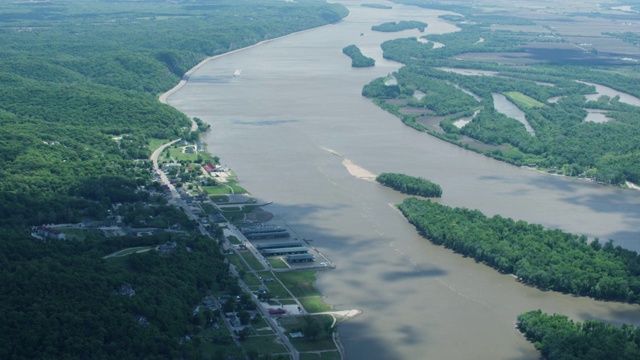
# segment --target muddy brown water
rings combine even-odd
[[[200,117],[213,127],[204,137],[209,150],[239,175],[239,182],[261,200],[275,202],[267,207],[277,221],[285,222],[338,266],[335,270],[320,272],[317,285],[326,296],[326,302],[340,310],[361,309],[363,314],[340,325],[339,334],[349,359],[538,359],[538,354],[514,327],[516,315],[535,308],[551,313],[563,313],[577,320],[593,318],[616,322],[640,324],[640,307],[540,291],[521,284],[511,277],[425,241],[391,205],[402,201],[403,195],[351,175],[343,165],[344,158],[373,173],[398,172],[427,178],[443,186],[442,204],[479,209],[489,215],[497,214],[603,239],[616,239],[616,243],[639,251],[640,192],[599,185],[581,180],[564,178],[515,167],[475,154],[411,129],[360,95],[363,84],[397,70],[400,64],[384,60],[378,45],[386,39],[452,31],[456,28],[438,19],[442,12],[394,5],[392,10],[369,9],[347,1],[352,15],[343,22],[284,38],[216,59],[194,72],[187,85],[169,97],[167,102],[190,116]],[[400,20],[417,20],[429,23],[426,32],[378,33],[370,31],[371,25]],[[340,49],[354,43],[377,61],[374,68],[354,69]],[[236,69],[242,69],[241,76],[232,76]]]

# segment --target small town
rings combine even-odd
[[[203,316],[208,326],[200,336],[211,343],[234,344],[243,349],[248,358],[253,358],[257,348],[264,354],[299,359],[301,352],[316,354],[323,359],[342,359],[344,355],[335,329],[339,321],[359,315],[357,310],[334,311],[322,301],[322,296],[313,285],[317,271],[331,270],[335,265],[310,244],[313,240],[304,238],[285,222],[275,224],[270,213],[264,209],[271,203],[258,201],[237,184],[237,178],[230,169],[221,166],[205,150],[201,142],[190,143],[184,140],[175,140],[159,147],[152,156],[155,188],[146,189],[152,198],[161,198],[161,202],[181,209],[191,222],[190,224],[169,223],[167,227],[156,227],[152,222],[140,221],[136,224],[144,227],[123,224],[122,204],[115,204],[110,217],[103,221],[88,221],[77,224],[53,224],[32,227],[31,235],[44,241],[60,241],[71,240],[77,231],[100,231],[106,237],[126,235],[140,237],[167,232],[174,233],[197,231],[214,239],[216,230],[222,229],[223,242],[219,245],[229,264],[231,275],[237,278],[241,294],[210,293],[193,309],[193,317]],[[108,259],[152,251],[168,255],[177,248],[176,241],[162,244],[122,249],[103,258]],[[123,284],[113,293],[121,296],[134,297],[137,291],[129,284]],[[141,316],[136,319],[140,325],[148,325],[148,318]],[[194,336],[186,335],[179,342],[191,341]],[[203,158],[210,160],[201,166]]]

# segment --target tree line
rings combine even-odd
[[[420,234],[435,244],[442,245],[464,255],[469,256],[504,273],[514,274],[522,282],[544,290],[551,290],[599,299],[636,303],[640,302],[640,256],[635,252],[613,245],[612,240],[602,244],[596,239],[590,243],[585,236],[580,236],[553,229],[546,229],[542,226],[499,216],[487,217],[479,211],[462,208],[452,208],[426,200],[407,198],[398,207],[410,223],[414,225]]]
[[[427,23],[412,20],[411,21],[386,22],[379,25],[375,25],[371,27],[372,30],[382,32],[396,32],[400,31],[413,29],[417,29],[422,33],[428,25]]]
[[[376,178],[377,182],[400,192],[404,194],[428,197],[441,197],[442,193],[442,189],[439,185],[420,177],[415,177],[399,173],[381,173]]]
[[[364,56],[360,50],[356,45],[353,44],[346,47],[342,50],[345,55],[349,56],[352,60],[351,67],[371,67],[375,65],[375,59]]]
[[[606,360],[610,359],[631,360],[640,358],[640,329],[631,325],[625,325],[619,327],[596,320],[586,320],[582,322],[574,322],[566,316],[558,314],[550,315],[537,310],[519,314],[517,321],[517,327],[524,335],[540,352],[543,358],[550,360],[568,360],[572,359],[581,360]]]

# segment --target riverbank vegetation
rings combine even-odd
[[[630,325],[619,327],[596,320],[587,320],[581,323],[572,321],[565,316],[556,314],[549,315],[537,310],[518,315],[517,327],[525,336],[540,352],[543,358],[550,360],[571,359],[640,359],[640,329]]]
[[[381,173],[376,177],[376,181],[382,185],[387,186],[404,194],[421,196],[426,197],[441,197],[442,193],[442,188],[438,185],[426,179],[398,173]]]
[[[469,256],[504,273],[513,274],[521,281],[544,290],[551,290],[599,299],[635,303],[640,303],[640,256],[635,252],[613,245],[611,240],[602,245],[597,238],[590,243],[585,236],[574,235],[558,230],[545,229],[541,225],[529,224],[523,221],[517,221],[497,215],[490,218],[478,211],[461,208],[452,208],[425,200],[407,198],[398,207],[410,223],[414,225],[420,234],[435,244],[442,245],[464,255]]]
[[[176,85],[186,71],[205,58],[282,35],[339,21],[348,14],[343,6],[316,1],[300,3],[224,0],[214,4],[200,3],[140,1],[114,3],[94,0],[4,3],[0,4],[0,28],[3,60],[0,67],[0,215],[2,287],[0,305],[4,315],[0,330],[0,358],[146,358],[200,358],[214,355],[240,355],[228,332],[189,341],[185,336],[197,333],[203,324],[192,317],[193,310],[208,290],[239,291],[235,278],[230,278],[215,241],[192,232],[196,225],[181,212],[153,199],[163,188],[152,179],[150,154],[163,140],[181,138],[193,142],[207,126],[195,119],[198,130],[190,132],[190,120],[183,114],[157,100],[156,96]],[[30,226],[61,223],[84,224],[69,231],[68,241],[52,239],[66,234],[64,230],[46,230],[46,238],[30,236]],[[176,250],[164,253],[154,250],[106,259],[101,258],[122,248],[156,246],[176,241]],[[135,296],[113,294],[125,283],[137,291]],[[150,227],[142,237],[121,234],[140,232],[127,226]],[[210,339],[232,346],[226,350],[215,347]],[[99,231],[83,231],[87,229],[109,228],[109,239]],[[167,158],[188,156],[167,150]],[[194,171],[184,172],[185,176],[197,175]]]
[[[371,58],[364,56],[360,50],[357,46],[352,44],[346,47],[342,50],[345,55],[349,56],[352,60],[351,67],[370,67],[375,66],[375,60]]]
[[[384,32],[396,32],[413,29],[417,29],[423,33],[428,24],[423,22],[417,21],[399,21],[397,22],[388,22],[377,25],[371,27],[371,30],[375,31]]]
[[[361,4],[362,7],[374,8],[377,9],[392,9],[393,7],[388,5],[369,3],[364,3],[366,4]]]
[[[619,184],[640,182],[640,148],[636,140],[640,135],[640,100],[633,102],[635,106],[615,96],[586,97],[596,93],[595,83],[640,98],[640,75],[630,67],[629,63],[565,44],[560,33],[550,37],[549,32],[515,31],[519,26],[532,28],[533,20],[476,15],[469,7],[447,9],[462,12],[465,16],[446,15],[442,17],[460,28],[458,32],[429,35],[429,42],[425,43],[413,38],[391,40],[382,44],[384,58],[405,63],[404,67],[393,74],[398,83],[390,87],[378,78],[364,87],[363,94],[385,109],[399,116],[405,124],[466,148],[518,166],[529,166],[564,175],[591,178],[602,183]],[[494,100],[495,94],[502,94],[519,109],[532,131],[527,131],[523,123],[504,113],[501,105]],[[604,112],[607,121],[593,122],[587,116],[595,111]],[[410,0],[397,1],[432,8],[444,8],[435,4],[426,5]],[[445,45],[434,49],[434,41]],[[417,91],[424,93],[422,97],[413,96]],[[458,119],[469,119],[462,124]]]

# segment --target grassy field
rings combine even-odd
[[[249,271],[249,270],[246,265],[242,260],[239,255],[235,254],[231,254],[233,255],[228,255],[227,257],[230,263],[234,265],[238,271],[242,270]]]
[[[67,228],[63,229],[58,229],[66,235],[67,239],[77,241],[84,241],[88,238],[93,238],[98,237],[102,238],[104,236],[101,230],[93,229],[80,229]]]
[[[197,160],[198,155],[195,153],[191,154],[187,153],[183,153],[183,151],[182,147],[177,147],[179,148],[170,148],[169,151],[171,157],[179,161],[182,160],[186,160],[192,162],[196,160]]]
[[[330,334],[326,334],[324,338],[319,338],[313,341],[303,338],[294,338],[290,340],[300,352],[330,350],[337,350]],[[295,331],[303,327],[306,323],[304,317],[289,317],[280,319],[280,323],[287,333]],[[328,327],[333,321],[333,317],[329,315],[320,315],[318,316],[313,316],[313,319],[319,322],[321,328]]]
[[[299,298],[299,300],[307,312],[312,313],[317,313],[321,312],[330,311],[331,307],[323,302],[321,297],[308,297],[306,298]]]
[[[142,251],[147,251],[155,248],[157,246],[153,245],[155,246],[150,246],[136,247],[120,250],[109,255],[109,256],[114,257],[120,257],[125,256]]]
[[[290,298],[291,296],[287,291],[279,282],[275,281],[273,282],[265,283],[265,285],[269,291],[272,295],[274,297],[279,299]]]
[[[207,203],[203,203],[202,202],[201,207],[206,214],[211,215],[218,213],[218,210],[211,204]]]
[[[149,148],[152,152],[161,146],[161,145],[170,141],[169,139],[150,139],[149,142]]]
[[[203,186],[202,188],[208,195],[212,196],[216,196],[232,194],[232,189],[226,186],[222,185],[217,185],[219,186]]]
[[[213,359],[221,354],[232,355],[234,354],[240,357],[241,351],[231,339],[229,332],[224,326],[220,326],[220,329],[214,330],[209,327],[208,329],[204,330],[197,335],[201,340],[202,348],[204,357]],[[229,344],[216,344],[211,341],[211,339],[216,337],[229,338]]]
[[[251,336],[241,343],[242,346],[247,352],[253,350],[257,352],[262,355],[271,354],[287,353],[287,350],[285,346],[281,344],[275,335],[271,336]]]
[[[314,352],[302,353],[300,355],[300,360],[339,360],[341,359],[340,355],[338,351],[322,351],[324,352],[312,353]]]
[[[256,320],[252,320],[251,324],[256,331],[258,331],[258,329],[265,329],[266,330],[259,330],[262,332],[274,333],[267,321],[262,317],[263,316],[257,315],[255,319]],[[264,328],[269,328],[267,329]]]
[[[261,283],[259,279],[252,273],[248,273],[243,279],[246,285],[248,286],[253,290],[257,291],[258,287]]]
[[[231,244],[238,245],[242,243],[236,236],[231,235],[227,237],[227,238]]]
[[[304,297],[321,296],[321,293],[314,287],[315,277],[315,271],[305,270],[307,271],[297,271],[282,273],[278,273],[277,276],[295,297]]]
[[[251,252],[247,250],[248,251],[241,251],[239,252],[240,254],[245,260],[253,270],[259,271],[264,270],[264,266],[262,264]]]
[[[544,104],[528,96],[516,91],[509,92],[505,92],[504,94],[508,99],[514,103],[519,107],[524,108],[531,108],[544,107]]]
[[[288,265],[280,258],[267,258],[268,261],[274,269],[284,269],[288,268]]]

